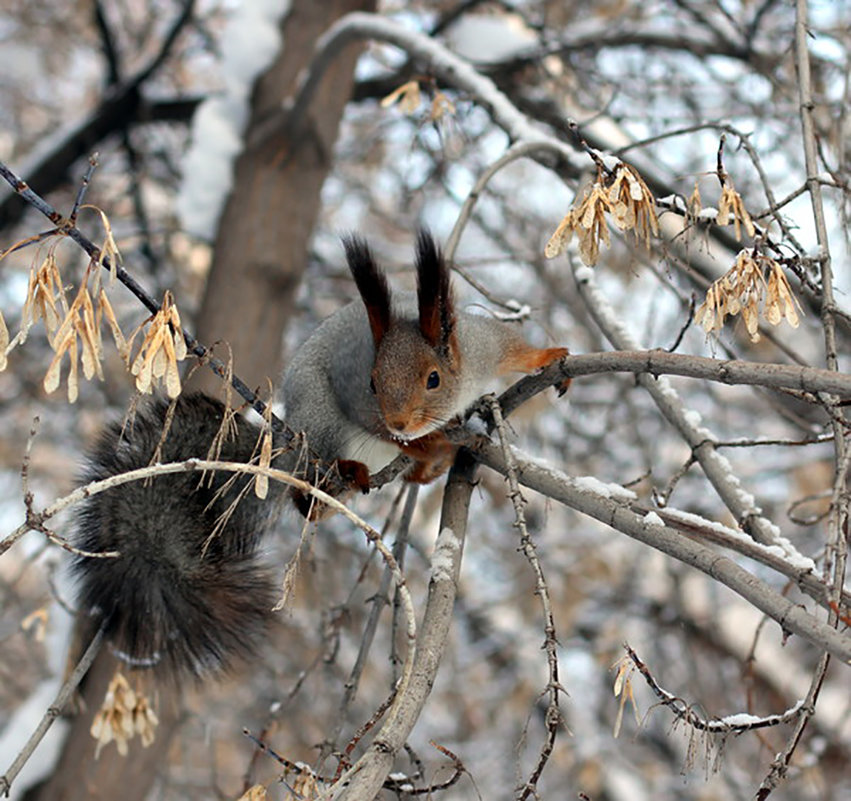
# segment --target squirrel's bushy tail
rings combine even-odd
[[[259,500],[249,485],[253,477],[230,473],[211,475],[192,471],[121,484],[86,500],[77,515],[75,545],[86,552],[119,551],[118,558],[75,557],[72,569],[78,584],[78,609],[105,622],[106,634],[117,654],[131,665],[154,667],[160,674],[201,673],[228,667],[234,658],[249,657],[266,633],[275,596],[274,582],[259,558],[260,541],[283,493],[271,483],[267,501]],[[123,433],[119,422],[107,426],[91,454],[82,481],[87,483],[148,465],[161,439],[169,403],[158,399],[142,407]],[[206,457],[222,421],[224,405],[201,394],[178,398],[173,420],[158,459],[162,463]],[[256,446],[257,429],[238,415],[235,435],[223,438],[220,459],[248,462]]]

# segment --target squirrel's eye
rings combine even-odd
[[[376,389],[375,382],[373,377],[371,377],[369,386],[372,393],[376,395]]]
[[[427,389],[433,389],[439,386],[440,382],[440,378],[439,373],[434,369],[429,375],[427,379],[426,386]]]

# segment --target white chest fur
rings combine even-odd
[[[402,451],[393,443],[375,436],[359,426],[348,426],[345,435],[345,443],[342,458],[358,461],[366,464],[371,474],[377,472],[394,460]]]

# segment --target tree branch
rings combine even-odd
[[[420,627],[412,680],[405,689],[400,688],[394,706],[398,712],[386,722],[363,756],[341,778],[325,798],[340,801],[373,801],[392,767],[395,757],[403,747],[424,706],[443,658],[450,631],[467,523],[468,510],[476,466],[468,453],[462,451],[450,473],[443,501],[439,535],[434,549],[426,607]]]
[[[520,483],[591,517],[702,572],[725,585],[777,622],[784,631],[798,634],[821,650],[831,653],[846,663],[851,662],[851,636],[837,631],[766,585],[731,559],[682,536],[681,532],[668,526],[650,522],[630,509],[626,503],[631,493],[613,497],[617,489],[607,484],[610,495],[590,491],[582,483],[555,469],[533,462],[514,449]],[[477,457],[483,464],[506,476],[507,468],[497,445],[487,444],[478,451]]]

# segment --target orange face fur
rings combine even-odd
[[[455,414],[456,410],[445,405],[445,383],[457,370],[456,348],[452,342],[444,354],[439,353],[424,340],[421,330],[413,321],[398,321],[386,332],[378,349],[372,374],[372,383],[380,409],[389,433],[395,438],[407,441],[423,436],[445,424]],[[398,353],[406,353],[405,361],[399,361]]]

